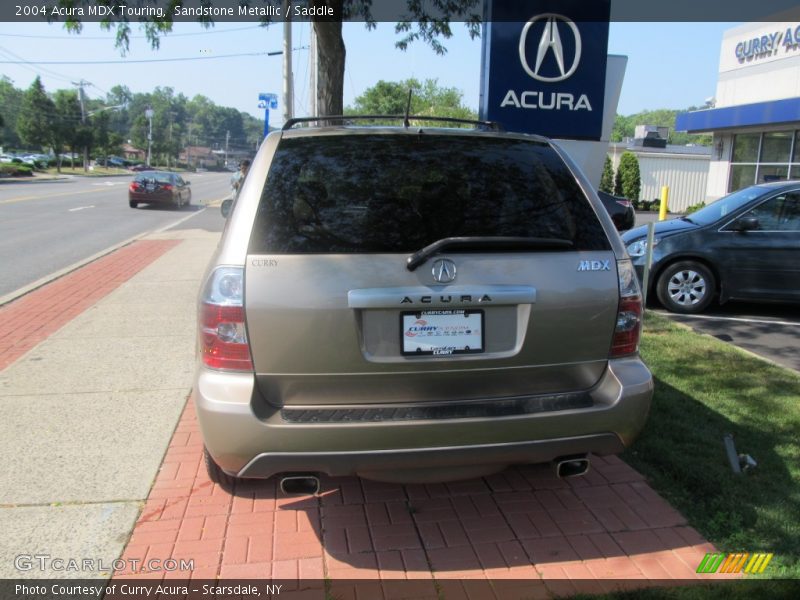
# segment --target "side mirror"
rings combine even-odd
[[[738,219],[733,223],[733,227],[735,231],[744,232],[757,230],[761,227],[759,221],[757,217],[743,217]]]
[[[229,198],[222,202],[220,208],[222,216],[227,219],[232,209],[233,200]]]

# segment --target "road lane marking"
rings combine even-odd
[[[709,315],[697,315],[677,314],[661,311],[652,311],[662,315],[678,318],[682,318],[729,321],[757,324],[772,324],[794,326],[800,326],[800,322],[784,321],[761,319],[756,319],[736,317],[729,317]]]
[[[69,212],[73,212],[95,207],[95,205],[87,205],[89,206],[75,207],[77,208],[68,209]]]
[[[56,197],[61,197],[65,196],[86,194],[102,192],[109,192],[108,188],[101,188],[103,189],[85,190],[75,191],[52,194],[45,196],[24,196],[0,200],[0,205],[39,199],[40,200],[45,200]]]

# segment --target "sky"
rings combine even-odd
[[[114,85],[123,84],[135,92],[150,92],[157,86],[168,86],[190,98],[200,93],[220,105],[233,107],[261,118],[264,112],[257,107],[259,92],[282,92],[282,56],[246,56],[215,59],[224,55],[279,51],[282,47],[282,24],[261,28],[253,23],[222,23],[208,30],[194,23],[176,23],[172,33],[162,36],[160,50],[152,50],[141,32],[134,28],[129,52],[123,57],[114,44],[114,32],[102,30],[97,23],[85,23],[82,34],[68,34],[60,24],[4,22],[0,24],[0,61],[29,61],[24,64],[0,64],[0,73],[10,78],[18,88],[27,88],[38,74],[48,91],[73,87],[81,78],[93,84],[85,89],[90,98],[103,98]],[[609,53],[629,56],[618,112],[624,116],[644,110],[700,105],[715,92],[722,33],[738,23],[610,23]],[[377,30],[367,31],[362,23],[345,23],[343,32],[347,53],[344,87],[345,105],[379,80],[399,81],[410,77],[438,79],[440,85],[461,89],[465,104],[477,110],[479,101],[481,40],[471,40],[463,24],[453,24],[454,36],[445,42],[448,54],[439,57],[423,43],[415,42],[405,53],[393,47],[397,36],[392,23],[379,23]],[[309,23],[293,24],[293,71],[295,79],[295,116],[307,115],[309,91]],[[281,109],[271,112],[270,125],[280,125]],[[38,61],[81,61],[85,64],[34,64]],[[172,58],[191,58],[176,63],[163,60]],[[100,61],[122,61],[109,64],[96,64]],[[159,61],[138,64],[131,61]]]

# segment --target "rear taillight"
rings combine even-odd
[[[171,184],[162,184],[161,187],[163,190],[168,191],[172,191],[173,187]]]
[[[138,191],[139,187],[139,184],[135,182],[132,182],[129,186],[129,190],[134,192]]]
[[[203,363],[210,368],[242,371],[253,371],[253,365],[246,331],[243,301],[243,267],[219,267],[210,276],[204,289],[200,304],[199,347]]]
[[[610,353],[610,358],[614,358],[632,354],[637,351],[640,337],[642,317],[642,299],[637,277],[633,265],[629,259],[617,260],[620,299],[613,338]]]

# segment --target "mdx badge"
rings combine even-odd
[[[583,260],[579,262],[577,270],[580,271],[611,271],[610,260]]]

